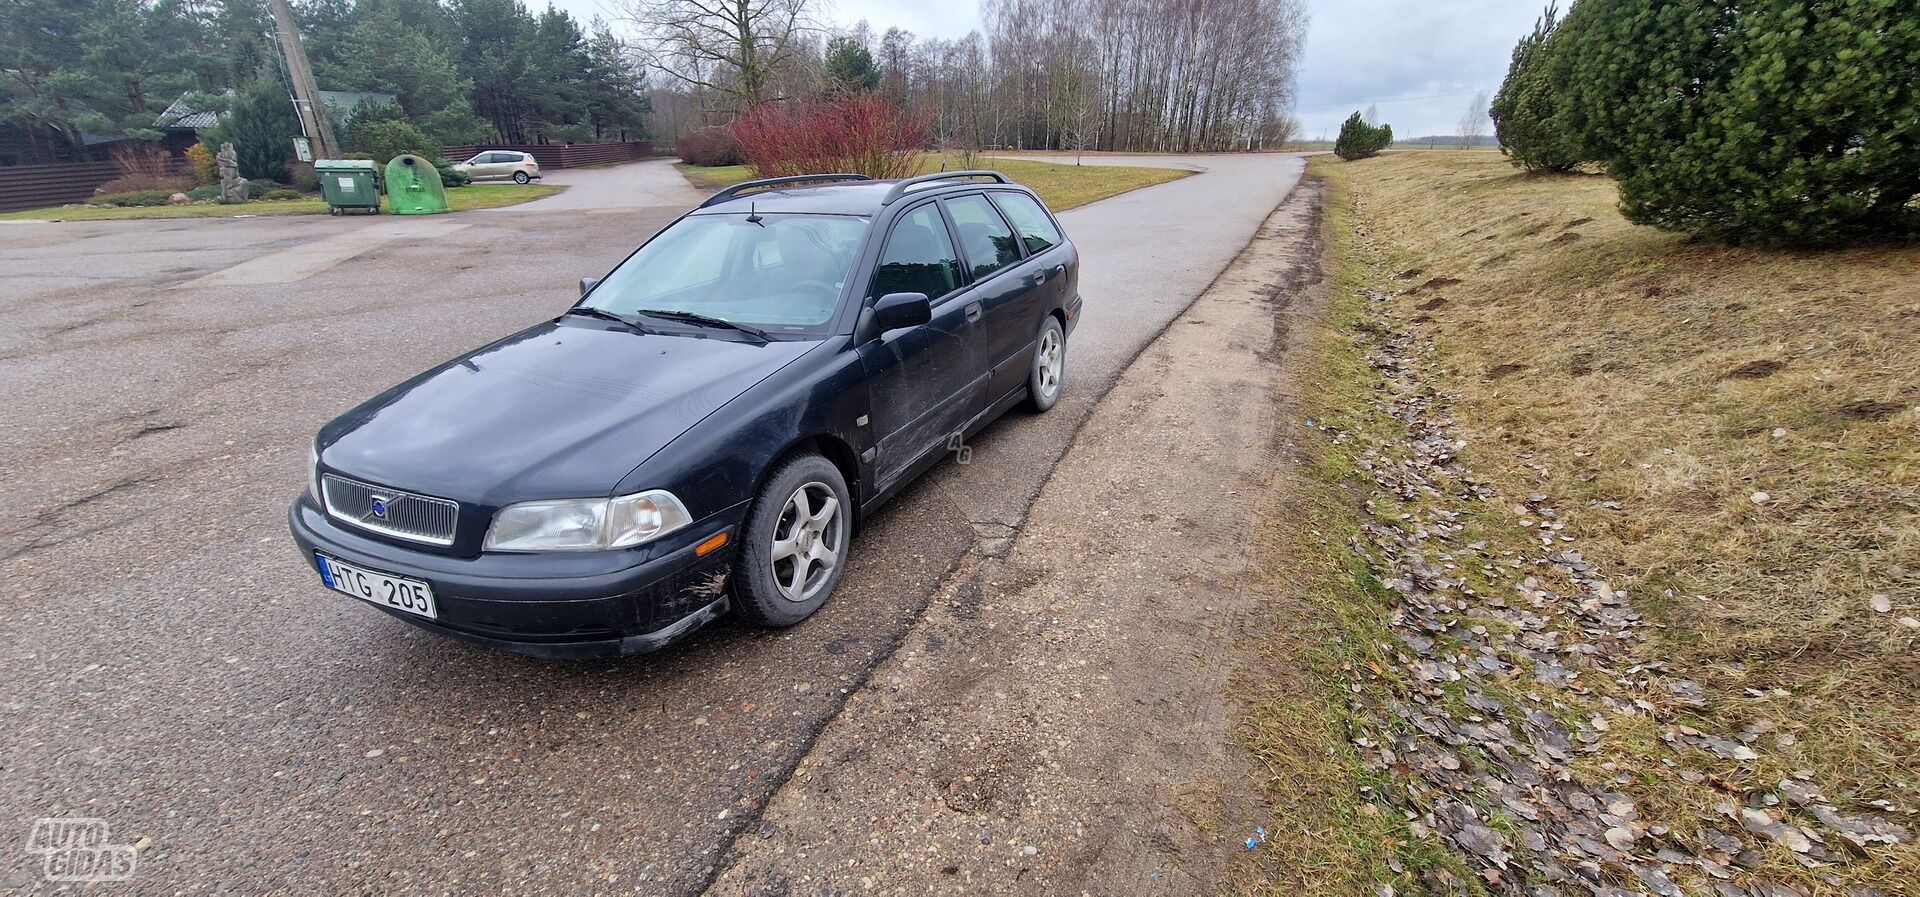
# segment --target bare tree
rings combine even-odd
[[[785,96],[778,88],[783,76],[797,62],[817,58],[817,41],[810,38],[818,30],[811,16],[811,0],[627,0],[630,18],[643,32],[642,44],[651,65],[691,88],[719,96],[734,112]]]
[[[1460,140],[1463,148],[1476,145],[1480,138],[1484,136],[1489,122],[1488,113],[1489,94],[1484,89],[1474,95],[1459,125]]]
[[[1297,136],[1298,123],[1290,117],[1306,19],[1302,0],[983,0],[984,30],[958,40],[921,39],[899,28],[876,29],[863,21],[843,34],[875,50],[888,96],[914,107],[931,121],[931,139],[966,156],[985,147],[1124,150],[1247,150],[1279,147]],[[807,0],[622,0],[636,6],[635,18],[647,31],[660,62],[688,88],[722,97],[729,109],[823,89],[817,78],[820,34],[808,32]],[[749,78],[748,58],[771,73]],[[742,25],[746,13],[758,14],[757,24]],[[768,22],[789,22],[785,31]]]

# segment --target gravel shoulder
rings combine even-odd
[[[869,890],[876,893],[1217,893],[1234,874],[1248,837],[1266,825],[1261,771],[1233,742],[1239,709],[1228,691],[1249,655],[1246,634],[1285,614],[1290,601],[1261,578],[1252,537],[1265,487],[1286,454],[1276,395],[1288,392],[1284,362],[1294,321],[1319,315],[1319,185],[1309,181],[1294,190],[1222,275],[1124,371],[1055,469],[1011,543],[974,552],[949,579],[917,624],[849,700],[735,846],[711,892],[735,894]]]

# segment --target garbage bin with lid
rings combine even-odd
[[[380,192],[377,182],[378,167],[372,160],[323,160],[314,161],[314,172],[322,188],[323,195],[329,204],[331,214],[337,215],[348,209],[362,209],[375,214],[379,214]]]
[[[388,207],[393,214],[410,215],[446,212],[450,210],[440,175],[434,165],[416,155],[399,155],[390,161],[385,170]]]

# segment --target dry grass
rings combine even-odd
[[[1401,814],[1378,798],[1382,774],[1365,769],[1352,737],[1365,730],[1350,683],[1364,680],[1363,670],[1389,676],[1398,667],[1385,647],[1396,642],[1383,622],[1394,598],[1347,546],[1361,535],[1361,507],[1345,484],[1365,478],[1342,448],[1329,444],[1306,420],[1339,432],[1383,434],[1397,425],[1371,405],[1381,380],[1363,359],[1360,332],[1367,310],[1360,296],[1382,264],[1353,235],[1352,195],[1345,184],[1330,183],[1323,203],[1329,254],[1343,262],[1327,271],[1325,313],[1313,327],[1295,325],[1286,357],[1285,389],[1274,396],[1293,463],[1276,464],[1273,480],[1262,490],[1255,548],[1262,573],[1255,592],[1296,598],[1300,601],[1278,609],[1256,645],[1263,664],[1236,680],[1234,691],[1247,702],[1238,740],[1267,772],[1266,799],[1276,822],[1268,851],[1251,855],[1233,891],[1262,895],[1356,895],[1381,893],[1383,885],[1402,895],[1426,894],[1425,876],[1433,872],[1467,884],[1476,881],[1459,858],[1437,839],[1416,837]]]
[[[1193,172],[1181,169],[1124,166],[1083,166],[1010,159],[986,158],[975,164],[1006,174],[1011,179],[1032,189],[1056,212],[1062,211],[1122,193],[1188,176]],[[703,168],[678,162],[676,166],[697,188],[716,189],[754,178],[754,169],[747,165]],[[923,174],[957,167],[958,157],[943,160],[940,155],[927,155],[920,165]]]
[[[1711,706],[1697,713],[1702,728],[1731,733],[1761,721],[1776,727],[1755,745],[1762,759],[1743,763],[1689,755],[1687,762],[1717,777],[1694,785],[1668,773],[1672,754],[1650,727],[1618,726],[1593,762],[1634,776],[1641,799],[1655,814],[1683,821],[1731,794],[1773,786],[1788,770],[1805,769],[1843,804],[1883,799],[1911,809],[1920,779],[1920,631],[1899,622],[1920,612],[1920,246],[1886,246],[1811,254],[1727,248],[1631,225],[1618,216],[1612,182],[1596,176],[1522,176],[1489,153],[1397,153],[1353,164],[1317,159],[1313,169],[1362,200],[1364,211],[1352,224],[1385,258],[1347,273],[1399,292],[1394,309],[1438,346],[1445,390],[1470,446],[1461,457],[1504,495],[1549,494],[1581,548],[1655,622],[1645,653],[1706,684]],[[1833,888],[1823,874],[1901,894],[1920,890],[1920,850],[1907,843],[1836,870],[1807,871],[1782,852],[1766,855],[1764,871],[1819,893]],[[1522,533],[1509,510],[1483,510],[1484,531],[1496,546]],[[1330,406],[1353,407],[1338,389],[1326,393]],[[1875,594],[1893,605],[1889,613],[1872,609]]]

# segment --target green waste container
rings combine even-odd
[[[380,192],[377,182],[378,167],[372,160],[323,160],[314,161],[314,172],[321,185],[323,194],[329,205],[331,214],[338,215],[346,210],[359,209],[379,214]]]
[[[402,155],[391,159],[386,168],[386,187],[389,211],[395,214],[408,215],[446,212],[450,210],[438,170],[429,162],[415,155]]]

